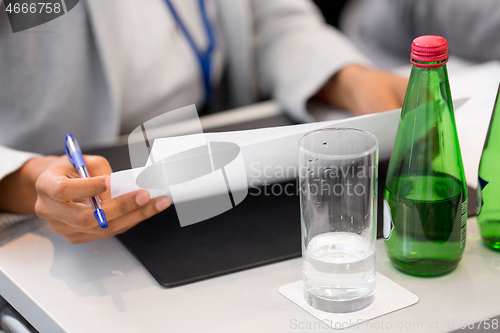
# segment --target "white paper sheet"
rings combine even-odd
[[[205,134],[206,142],[231,142],[239,145],[244,160],[247,177],[247,186],[258,186],[264,182],[271,183],[277,181],[282,181],[296,177],[298,170],[298,155],[299,149],[298,142],[301,137],[310,131],[330,127],[351,127],[366,130],[376,135],[379,141],[379,153],[382,158],[390,157],[401,110],[394,110],[388,112],[332,121],[305,124],[252,130]],[[179,137],[156,139],[152,148],[151,154],[155,161],[182,151],[183,147],[191,148],[191,135]],[[135,175],[139,174],[142,169],[129,170],[113,173],[111,177],[112,191],[112,196],[115,197],[140,188],[135,181]],[[168,188],[161,190],[148,190],[153,198],[162,195],[171,196],[170,190]],[[213,192],[204,192],[208,195],[221,194]],[[208,183],[206,188],[211,188]]]
[[[388,159],[392,150],[400,115],[400,109],[382,113],[331,121],[253,130],[205,134],[206,142],[231,142],[240,146],[247,175],[247,186],[254,187],[267,182],[283,181],[298,175],[298,141],[305,134],[311,131],[328,127],[351,127],[366,130],[376,135],[379,141],[379,159]],[[461,104],[455,107],[457,127],[467,180],[470,185],[475,186],[477,179],[477,170],[484,140],[495,98],[500,76],[500,62],[496,61],[471,67],[449,75],[453,99]],[[201,134],[178,137],[155,139],[151,154],[157,160],[183,150],[183,147],[192,147],[192,141]],[[111,196],[115,197],[140,188],[135,181],[135,177],[143,168],[113,173],[111,177]],[[164,195],[171,197],[169,189],[147,189],[153,197]],[[203,195],[215,195],[210,191],[205,191]]]
[[[455,111],[456,121],[466,178],[468,185],[474,188],[477,186],[478,169],[483,146],[492,112],[499,85],[500,77],[500,61],[493,61],[463,70],[450,76],[450,85],[453,98],[460,96],[467,96],[471,97],[464,105]]]

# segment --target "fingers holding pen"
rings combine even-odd
[[[72,244],[88,242],[117,235],[126,231],[133,227],[142,221],[166,209],[171,203],[167,197],[162,197],[149,200],[134,209],[134,205],[129,203],[123,204],[128,198],[121,198],[114,203],[103,203],[103,209],[110,208],[107,212],[115,218],[109,219],[109,226],[105,229],[101,229],[93,216],[92,208],[87,207],[73,220],[69,221],[68,216],[63,214],[50,220],[50,225],[54,232],[61,234]],[[76,208],[68,207],[67,213]],[[121,209],[126,209],[124,214]],[[115,214],[123,213],[115,217]],[[114,210],[119,209],[118,213]],[[144,197],[139,200],[145,200]]]
[[[115,218],[110,220],[108,228],[103,230],[96,226],[95,226],[87,232],[94,233],[100,233],[103,231],[115,235],[124,232],[144,220],[149,218],[166,209],[171,205],[171,201],[166,197],[160,197],[149,200],[141,206],[127,213]]]
[[[52,219],[63,221],[70,226],[81,229],[89,229],[98,226],[93,210],[89,205],[68,201],[62,202],[54,199],[49,195],[45,194],[41,194],[40,199],[37,203],[36,209],[38,216],[49,220]],[[150,200],[150,194],[146,191],[135,191],[121,196],[117,198],[108,200],[102,203],[103,209],[107,217],[108,221],[112,221],[129,213],[147,204]]]
[[[63,170],[59,169],[49,169],[39,177],[35,185],[38,193],[44,193],[52,199],[59,202],[67,202],[81,198],[97,196],[108,190],[109,183],[106,179],[110,176],[101,176],[89,178],[69,178]]]
[[[36,179],[35,187],[36,193],[35,211],[38,216],[47,220],[54,231],[62,235],[71,243],[81,243],[112,236],[126,231],[145,219],[150,217],[170,206],[170,200],[166,197],[151,199],[149,193],[143,190],[128,193],[116,198],[111,198],[110,187],[110,175],[111,169],[107,160],[101,157],[84,155],[83,157],[88,165],[89,173],[97,177],[80,178],[73,165],[66,156],[51,159],[45,169]],[[89,203],[89,197],[99,196],[102,201],[102,206],[108,221],[108,228],[101,229],[94,215],[94,208]]]

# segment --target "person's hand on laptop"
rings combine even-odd
[[[32,159],[25,163],[20,169],[3,179],[0,183],[0,210],[6,212],[29,214],[35,213],[48,221],[53,231],[62,235],[72,244],[88,242],[116,235],[126,231],[142,221],[154,215],[170,206],[170,200],[166,197],[151,199],[147,191],[136,191],[111,199],[110,190],[110,175],[112,171],[107,160],[103,157],[84,155],[89,172],[94,177],[86,179],[78,177],[74,167],[66,156],[57,157],[53,156]],[[99,196],[109,224],[108,228],[102,230],[96,220],[88,198],[94,196]]]
[[[400,108],[403,104],[408,81],[409,80],[381,70],[370,69],[360,65],[350,65],[342,69],[328,81],[322,89],[320,93],[322,100],[331,106],[349,111],[354,115],[360,115],[385,111]]]

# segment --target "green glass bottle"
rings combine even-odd
[[[456,128],[446,65],[448,58],[448,44],[445,38],[437,36],[424,36],[414,39],[412,46],[411,61],[413,65],[397,132],[394,148],[389,165],[385,189],[384,216],[384,234],[388,256],[395,267],[408,274],[422,276],[433,276],[445,274],[456,268],[462,257],[465,245],[467,210],[467,191],[463,166]]]
[[[499,173],[498,169],[500,165],[500,86],[493,111],[481,158],[478,175],[477,208],[477,218],[481,235],[483,240],[488,247],[500,251],[500,186]]]

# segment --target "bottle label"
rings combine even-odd
[[[477,186],[477,197],[476,210],[476,214],[478,217],[481,213],[483,204],[482,193],[482,188],[481,186]],[[478,179],[481,180],[481,178]],[[480,185],[480,182],[479,183]]]
[[[478,182],[481,188],[481,189],[485,189],[484,188],[489,182],[483,179],[479,176],[478,178]]]
[[[476,210],[476,214],[478,217],[481,213],[482,207],[483,205],[482,192],[485,187],[489,182],[478,176],[477,196],[477,203]]]
[[[383,217],[384,215],[383,228],[383,236],[385,240],[386,241],[387,241],[391,238],[392,232],[394,228],[394,224],[392,218],[392,213],[389,205],[387,201],[384,198],[384,212]]]
[[[466,233],[467,213],[467,206],[468,200],[466,200],[462,203],[461,218],[461,224],[460,243],[460,248],[462,248],[465,246],[466,240]]]

